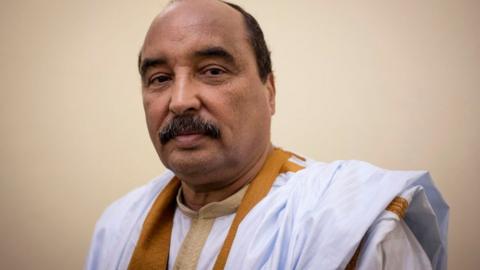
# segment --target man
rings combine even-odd
[[[169,170],[148,184],[130,193],[108,208],[97,224],[86,269],[349,269],[446,269],[446,236],[448,208],[433,185],[427,173],[386,171],[359,161],[341,161],[325,164],[313,161],[272,146],[270,139],[271,116],[275,113],[275,85],[269,54],[260,28],[253,17],[237,6],[217,0],[184,0],[170,3],[154,20],[146,36],[139,58],[143,100],[149,134],[160,159]]]

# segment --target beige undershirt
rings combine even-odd
[[[189,230],[183,241],[177,256],[173,269],[180,270],[196,270],[199,258],[199,257],[212,228],[213,225],[216,218],[234,213],[238,208],[246,192],[248,185],[245,185],[244,187],[223,201],[210,203],[204,206],[197,211],[192,210],[185,205],[182,200],[182,189],[180,188],[176,198],[179,210],[185,215],[191,218],[191,225]]]

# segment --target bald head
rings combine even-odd
[[[161,22],[162,18],[175,16],[176,11],[180,10],[190,15],[179,17],[180,20],[188,20],[184,22],[175,22],[180,25],[186,22],[195,23],[191,19],[196,17],[200,14],[204,14],[206,18],[210,17],[211,20],[226,21],[230,21],[234,20],[237,22],[236,31],[243,31],[252,51],[255,57],[259,78],[265,83],[268,75],[272,73],[272,67],[270,53],[265,41],[262,29],[254,17],[239,6],[225,1],[217,0],[172,0],[167,6],[154,20],[147,34],[147,38],[154,25]],[[142,74],[142,54],[144,45],[138,59],[138,65],[140,73]]]

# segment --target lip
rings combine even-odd
[[[194,133],[196,134],[189,134],[179,135],[177,136],[172,140],[176,142],[175,143],[177,147],[187,149],[196,147],[205,136],[206,135]]]

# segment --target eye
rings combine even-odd
[[[171,80],[171,76],[164,74],[158,74],[160,75],[156,75],[151,78],[148,83],[150,85],[155,85],[160,84],[160,85],[165,83]]]
[[[207,76],[210,77],[218,77],[227,73],[227,70],[224,68],[219,66],[213,65],[209,66],[208,66],[202,70],[202,74]]]
[[[218,76],[224,73],[225,73],[225,71],[217,67],[214,67],[207,69],[205,73],[208,75],[213,76]]]

